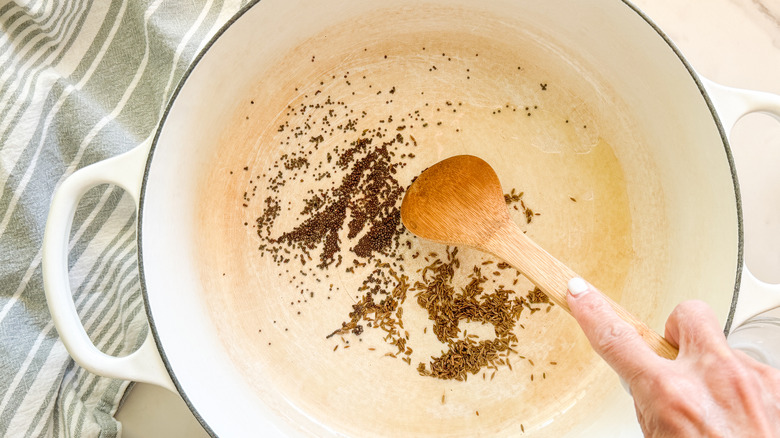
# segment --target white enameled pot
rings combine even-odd
[[[535,239],[660,332],[672,307],[686,299],[703,299],[714,308],[727,332],[758,312],[780,305],[780,287],[759,282],[744,268],[739,190],[727,138],[736,120],[756,110],[780,116],[780,96],[722,87],[699,76],[655,24],[629,3],[621,0],[487,1],[347,1],[335,2],[265,0],[248,5],[208,43],[175,92],[152,143],[75,172],[56,192],[46,227],[43,262],[47,298],[59,335],[77,363],[96,374],[159,385],[180,394],[206,429],[215,436],[494,436],[524,433],[537,436],[640,436],[631,399],[603,363],[594,355],[568,316],[554,312],[538,329],[544,339],[527,346],[530,355],[558,359],[548,383],[529,384],[518,369],[487,381],[449,382],[418,376],[413,368],[363,351],[352,356],[329,354],[333,345],[307,331],[340,324],[344,314],[321,304],[305,318],[278,316],[298,329],[295,335],[273,335],[275,350],[255,336],[259,326],[273,332],[271,304],[286,292],[252,249],[258,245],[239,223],[251,217],[231,195],[239,196],[247,182],[228,178],[229,171],[258,166],[281,149],[265,140],[288,104],[304,99],[297,90],[338,75],[367,70],[377,85],[397,85],[396,105],[422,108],[437,99],[463,102],[457,133],[432,128],[416,136],[421,146],[413,173],[444,157],[466,152],[479,155],[493,163],[506,186],[523,186],[544,213],[530,231]],[[150,329],[144,345],[127,357],[111,357],[94,348],[80,322],[70,294],[65,250],[76,205],[86,190],[103,183],[117,184],[133,196],[138,205],[139,266]],[[469,116],[490,104],[523,107],[517,95],[542,107],[535,122],[518,121],[497,130]],[[427,77],[418,67],[439,64],[438,72],[454,61],[462,71]],[[581,124],[572,132],[551,124],[559,114]],[[526,75],[514,77],[501,70],[504,64]],[[330,87],[330,93],[349,95],[343,84]],[[425,97],[404,95],[406,89],[424,90]],[[368,112],[379,103],[366,99]]]

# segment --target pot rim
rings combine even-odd
[[[171,365],[159,336],[149,304],[143,261],[143,237],[142,227],[146,188],[152,160],[163,128],[175,101],[189,77],[206,54],[225,32],[248,11],[258,4],[262,0],[252,0],[231,17],[206,43],[190,64],[173,91],[157,125],[144,169],[141,185],[137,218],[137,254],[140,284],[146,316],[158,351],[164,365],[177,391],[194,416],[210,436],[216,437],[217,435],[201,415],[183,387]],[[729,166],[735,194],[736,204],[738,235],[737,263],[735,280],[730,308],[724,327],[724,335],[730,331],[738,299],[744,263],[743,211],[739,184],[734,160],[727,134],[714,105],[697,73],[667,34],[642,11],[628,0],[619,0],[643,19],[664,41],[674,53],[689,73],[703,97],[718,130]]]

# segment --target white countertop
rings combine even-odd
[[[723,85],[780,93],[780,2],[773,0],[634,0],[633,2],[664,30],[700,74]],[[747,264],[756,276],[766,281],[780,282],[780,173],[775,168],[780,162],[780,123],[766,115],[754,114],[746,117],[738,123],[731,138],[743,199]],[[179,397],[163,389],[144,384],[136,384],[116,417],[123,423],[123,436],[127,438],[183,437],[194,438],[208,436]]]

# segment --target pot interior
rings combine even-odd
[[[286,434],[368,436],[500,436],[526,433],[541,436],[604,436],[606,431],[637,431],[631,402],[608,367],[594,354],[570,316],[533,293],[533,285],[497,259],[465,247],[456,248],[423,241],[404,231],[396,216],[403,190],[425,167],[454,154],[474,154],[491,163],[502,181],[511,215],[535,241],[660,332],[671,309],[683,299],[702,298],[726,321],[739,265],[739,233],[736,197],[726,145],[691,73],[657,32],[626,3],[606,0],[587,6],[561,0],[535,4],[508,2],[401,2],[389,7],[384,2],[259,2],[236,21],[199,60],[168,111],[147,170],[140,226],[145,288],[150,316],[161,351],[181,392],[212,433],[227,435],[272,428]],[[448,286],[454,291],[437,302],[436,292]],[[497,356],[480,364],[486,348]],[[472,360],[478,365],[459,368],[458,362]]]

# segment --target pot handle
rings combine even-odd
[[[757,91],[734,88],[721,85],[700,76],[701,81],[709,95],[720,119],[729,136],[736,122],[742,117],[751,113],[760,112],[768,114],[780,121],[780,95]],[[731,327],[732,331],[750,318],[766,311],[780,306],[780,284],[771,284],[761,281],[752,274],[745,264],[743,268],[739,296]]]
[[[115,357],[101,352],[90,339],[79,317],[72,295],[68,273],[68,240],[79,199],[91,188],[106,183],[118,185],[132,196],[138,209],[141,186],[141,179],[151,143],[147,142],[125,153],[80,169],[65,179],[55,191],[47,219],[43,240],[42,265],[45,295],[54,324],[65,347],[76,362],[88,371],[101,376],[154,384],[177,393],[157,349],[151,330],[148,330],[145,340],[137,350],[127,356]]]

